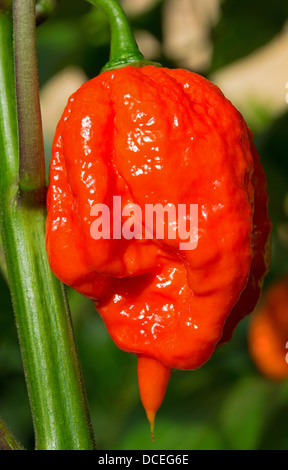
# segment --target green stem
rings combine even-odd
[[[22,447],[15,438],[14,436],[9,429],[2,419],[0,419],[0,450],[24,450]]]
[[[60,0],[36,0],[35,10],[36,14],[36,25],[38,26],[47,20],[54,12],[58,6],[60,2]]]
[[[0,271],[5,281],[8,283],[8,276],[6,262],[4,253],[3,248],[3,246],[1,238],[1,233],[0,236]]]
[[[14,75],[11,11],[0,9],[0,143],[1,161],[0,184],[0,230],[6,261],[10,287],[34,425],[36,445],[36,449],[61,450],[95,449],[94,439],[69,311],[63,286],[55,277],[50,270],[45,248],[45,225],[46,213],[44,196],[45,192],[45,169],[40,117],[38,91],[32,91],[27,101],[27,96],[23,96],[24,88],[28,94],[31,86],[37,87],[37,64],[35,60],[35,29],[33,25],[35,18],[34,0],[14,0],[16,81]],[[19,44],[20,38],[25,39],[26,48]],[[16,110],[16,101],[19,109],[18,117]],[[28,36],[23,36],[23,29]],[[33,19],[28,20],[30,14]]]
[[[13,2],[14,6],[14,51],[15,57],[17,112],[18,116],[20,167],[19,174],[19,185],[21,190],[26,191],[40,190],[42,193],[42,197],[46,197],[44,192],[46,180],[45,169],[45,161],[42,157],[44,150],[39,99],[39,89],[37,67],[37,56],[35,36],[36,32],[35,0],[25,0],[25,2],[17,0]]]
[[[122,8],[116,0],[87,0],[92,4],[97,6],[104,11],[108,18],[111,30],[111,38],[110,59],[108,63],[102,68],[102,72],[108,70],[114,70],[114,69],[129,65],[140,67],[147,65],[161,66],[160,64],[146,60],[140,51],[133,35],[128,21]]]

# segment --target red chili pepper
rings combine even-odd
[[[127,66],[114,69],[115,65],[85,84],[70,98],[57,129],[53,146],[48,194],[47,247],[51,268],[62,281],[93,300],[112,338],[120,348],[138,355],[138,375],[141,398],[152,428],[156,412],[162,401],[173,368],[190,370],[198,368],[208,360],[217,346],[230,338],[237,323],[254,309],[269,262],[269,236],[271,227],[267,212],[267,199],[265,177],[250,133],[242,117],[216,86],[199,75],[181,69],[173,70],[151,65],[141,67]],[[121,203],[118,221],[121,228],[129,218],[120,212],[128,204],[136,204],[143,214],[148,204],[172,207],[198,205],[198,221],[197,248],[185,251],[178,248],[182,240],[178,230],[183,220],[174,225],[176,239],[171,238],[171,225],[165,223],[164,239],[158,239],[154,229],[153,239],[92,239],[91,232],[97,214],[92,207],[104,203],[110,210],[112,229],[115,195]],[[190,216],[188,208],[183,218]]]
[[[288,278],[286,277],[275,282],[267,289],[259,306],[250,319],[248,330],[248,344],[251,357],[257,367],[262,374],[272,380],[280,381],[288,378]]]

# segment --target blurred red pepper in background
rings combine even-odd
[[[288,286],[288,278],[286,277],[275,281],[265,293],[258,308],[250,318],[248,332],[248,344],[251,357],[260,372],[269,379],[279,381],[284,380],[288,378]]]

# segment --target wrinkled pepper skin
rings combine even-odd
[[[248,331],[248,345],[251,357],[256,366],[261,373],[270,380],[277,381],[287,380],[288,376],[288,276],[278,280],[271,285],[264,294],[259,305],[249,320]]]
[[[53,145],[47,203],[48,211],[46,241],[51,269],[60,280],[93,300],[112,338],[120,348],[144,358],[151,358],[163,366],[163,388],[170,377],[166,370],[177,369],[190,370],[198,368],[208,360],[218,345],[229,340],[239,321],[253,310],[258,300],[269,262],[269,243],[271,226],[267,213],[267,200],[265,176],[249,131],[241,115],[215,85],[199,75],[180,69],[173,70],[151,66],[140,68],[127,66],[117,70],[105,72],[85,84],[70,98],[57,129]],[[144,209],[145,204],[198,204],[198,244],[194,250],[179,251],[179,235],[172,241],[166,233],[164,239],[106,239],[94,240],[89,231],[95,218],[89,214],[95,203],[104,203],[112,208],[112,197],[121,196],[122,206],[132,202]]]

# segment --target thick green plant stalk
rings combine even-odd
[[[14,74],[12,32],[12,16],[8,1],[0,0],[0,228],[15,316],[34,425],[36,449],[61,450],[90,450],[95,449],[94,439],[69,311],[63,286],[50,271],[45,248],[45,170],[38,90],[35,30],[35,0],[14,0],[15,74]]]

